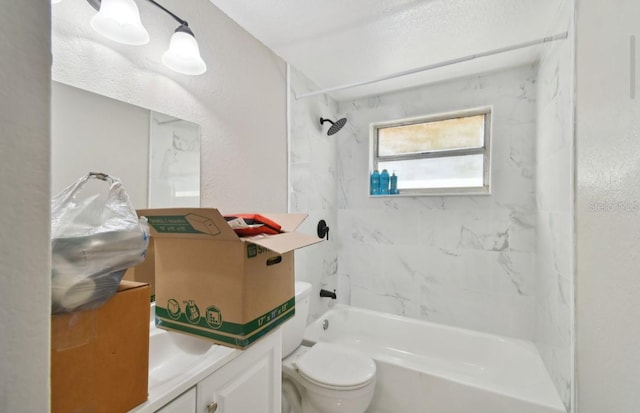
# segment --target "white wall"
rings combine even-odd
[[[50,263],[49,218],[50,191],[49,186],[49,96],[50,56],[49,52],[50,22],[48,3],[34,0],[4,3],[0,12],[0,78],[0,171],[0,257],[0,342],[0,412],[49,412]]]
[[[577,279],[576,283],[578,400],[577,405],[579,413],[637,413],[640,405],[640,325],[638,318],[640,311],[640,121],[640,62],[636,61],[635,71],[636,87],[631,91],[630,68],[630,35],[636,35],[636,60],[640,55],[640,3],[635,0],[608,1],[604,0],[577,0],[576,180]]]
[[[148,173],[150,112],[142,108],[52,81],[51,112],[51,169],[52,195],[56,194],[90,171],[108,173],[121,179],[135,208],[148,208]]]
[[[163,5],[188,21],[198,40],[203,58],[207,62],[208,70],[204,75],[191,77],[172,72],[161,64],[160,59],[178,23],[148,2],[139,2],[141,17],[151,36],[149,45],[135,47],[118,44],[102,38],[89,27],[89,20],[95,12],[85,1],[65,1],[53,7],[53,79],[57,81],[200,124],[202,129],[201,168],[201,206],[220,208],[222,212],[287,211],[286,67],[283,61],[206,0],[165,0]]]
[[[540,62],[537,83],[536,184],[537,217],[536,224],[537,231],[535,293],[536,302],[535,341],[543,360],[568,411],[573,411],[574,360],[574,250],[575,246],[574,231],[574,166],[573,162],[574,144],[573,112],[574,102],[574,64],[575,40],[573,31],[574,1],[563,1],[549,31],[554,34],[569,31],[569,39],[550,43],[544,48]]]

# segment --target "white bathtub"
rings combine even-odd
[[[551,381],[535,346],[529,342],[367,310],[346,306],[338,305],[307,327],[304,338],[307,343],[322,341],[335,342],[358,349],[375,360],[377,367],[377,381],[374,399],[366,413],[564,413],[565,409]],[[329,328],[322,329],[326,319]]]

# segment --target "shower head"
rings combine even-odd
[[[332,125],[329,129],[327,133],[328,137],[336,133],[343,128],[347,121],[347,119],[346,118],[342,118],[334,122],[329,119],[326,119],[321,117],[320,120],[321,126],[325,122],[330,122]]]

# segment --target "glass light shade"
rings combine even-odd
[[[99,12],[93,16],[90,23],[94,30],[107,38],[120,43],[132,45],[142,45],[148,43],[150,38],[148,33],[141,22],[138,8],[134,0],[102,0]]]
[[[61,2],[63,0],[51,0],[51,4],[57,4]]]
[[[207,67],[200,55],[198,43],[193,35],[179,29],[172,35],[168,50],[162,55],[162,61],[164,65],[176,72],[188,75],[200,75],[207,71]]]

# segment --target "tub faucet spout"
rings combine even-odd
[[[334,289],[333,292],[323,289],[321,289],[320,292],[320,297],[325,297],[333,299],[336,299],[337,297]]]

